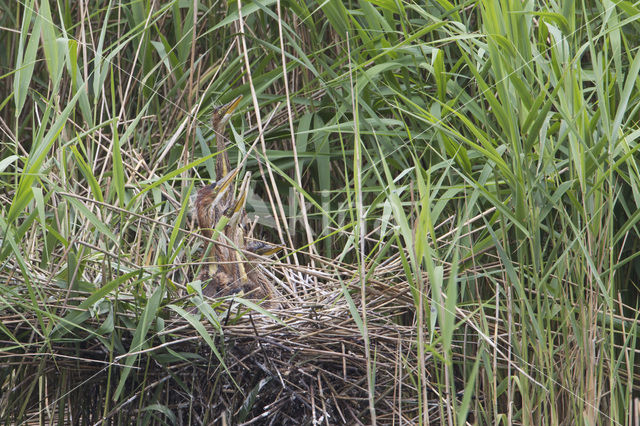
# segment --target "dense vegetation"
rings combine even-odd
[[[639,383],[635,357],[638,318],[640,169],[638,150],[640,102],[640,8],[630,1],[508,0],[215,1],[130,1],[2,0],[0,12],[0,417],[6,423],[63,418],[95,423],[105,418],[126,423],[135,415],[146,423],[269,422],[373,423],[632,424]],[[244,95],[231,127],[230,162],[254,173],[247,209],[257,219],[256,234],[287,248],[269,266],[283,305],[258,307],[247,301],[225,312],[225,300],[204,307],[196,278],[205,245],[188,217],[190,195],[214,178],[215,151],[209,118],[212,107]],[[242,373],[269,371],[262,381]]]

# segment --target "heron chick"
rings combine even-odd
[[[242,252],[247,251],[259,254],[263,252],[273,253],[278,250],[263,250],[267,243],[256,245],[251,236],[246,234],[247,220],[245,205],[249,187],[250,173],[246,173],[236,194],[234,187],[240,168],[231,169],[226,145],[225,128],[234,111],[242,99],[241,95],[231,102],[220,107],[215,108],[212,115],[212,124],[215,135],[218,154],[216,160],[216,174],[217,182],[203,187],[197,193],[195,204],[197,222],[203,236],[213,241],[213,245],[210,249],[206,264],[199,277],[205,285],[203,293],[208,296],[225,296],[243,292],[248,297],[255,299],[269,299],[272,295],[268,281],[254,260],[248,263]]]

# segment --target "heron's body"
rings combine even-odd
[[[255,243],[247,243],[246,226],[247,219],[244,207],[249,184],[250,174],[246,174],[236,195],[233,184],[238,176],[239,169],[231,170],[229,159],[226,149],[224,130],[229,119],[242,97],[238,97],[232,102],[214,110],[212,120],[218,153],[216,160],[216,183],[204,187],[198,191],[195,204],[197,221],[203,236],[215,241],[209,252],[209,256],[199,277],[205,286],[203,293],[209,296],[224,296],[242,292],[248,297],[258,299],[269,298],[271,294],[266,278],[256,265],[247,264],[243,251],[248,251],[261,254]]]

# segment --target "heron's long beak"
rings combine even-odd
[[[231,102],[220,107],[220,111],[222,114],[222,121],[225,122],[230,118],[234,111],[236,109],[243,97],[244,96],[240,95],[232,101]]]
[[[266,243],[261,241],[254,241],[247,244],[245,248],[248,251],[256,254],[262,256],[269,256],[278,252],[283,249],[283,247]]]
[[[217,182],[216,183],[213,189],[215,196],[213,203],[215,204],[219,203],[221,199],[226,193],[229,187],[236,177],[240,169],[234,169],[234,170]]]
[[[236,220],[234,226],[237,225],[237,221],[240,213],[245,207],[246,200],[248,193],[248,187],[250,180],[251,176],[251,172],[246,172],[245,176],[242,183],[240,187],[236,198],[235,203],[230,206],[229,211],[230,217],[234,218],[235,216]]]

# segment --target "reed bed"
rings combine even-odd
[[[296,1],[110,1],[0,0],[0,421],[9,424],[516,424],[633,424],[639,417],[637,360],[640,196],[638,153],[640,9],[629,1]],[[232,165],[252,174],[247,207],[253,236],[283,248],[277,255],[258,261],[275,296],[260,302],[246,297],[204,298],[199,279],[211,243],[193,223],[191,199],[198,189],[214,181],[217,150],[210,124],[212,109],[243,95],[229,128],[227,149]]]

